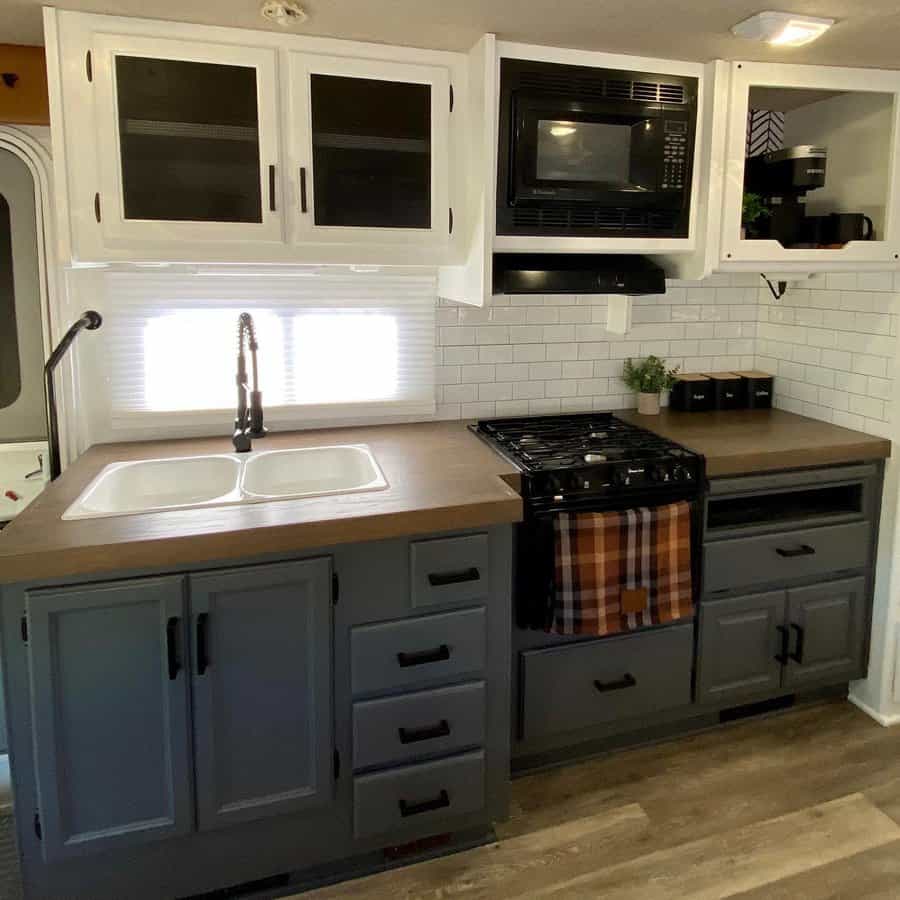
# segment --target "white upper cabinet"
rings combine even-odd
[[[45,18],[62,261],[312,263],[454,266],[462,262],[465,238],[452,220],[471,222],[453,192],[465,184],[467,57],[460,54],[214,27],[46,10]],[[453,94],[462,112],[450,113]]]
[[[451,232],[452,217],[449,195],[449,127],[451,94],[449,70],[442,67],[291,53],[289,73],[290,100],[289,153],[291,176],[297,178],[297,194],[293,208],[291,236],[294,244],[360,242],[371,245],[446,246]]]
[[[722,151],[722,209],[718,246],[707,247],[709,267],[722,271],[806,272],[897,268],[900,254],[900,156],[897,152],[900,73],[891,71],[737,62],[718,69],[729,81],[726,131]]]
[[[104,247],[114,248],[181,243],[282,242],[283,231],[280,190],[279,133],[275,50],[100,33],[92,41],[92,76],[94,85],[98,168],[95,213]]]

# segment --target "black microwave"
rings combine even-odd
[[[698,86],[697,78],[571,66],[506,58],[501,60],[497,209],[497,234],[627,237],[688,237]]]

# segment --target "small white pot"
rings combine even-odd
[[[638,413],[644,415],[658,415],[660,411],[660,397],[659,393],[648,393],[640,392],[638,395]]]

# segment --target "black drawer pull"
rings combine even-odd
[[[787,664],[789,659],[788,655],[789,637],[789,632],[786,626],[780,625],[775,627],[780,634],[781,640],[780,652],[775,655],[775,660],[783,665]]]
[[[476,581],[480,580],[480,573],[477,568],[471,567],[460,571],[440,573],[429,573],[428,580],[432,587],[436,587],[462,583]]]
[[[402,744],[409,744],[449,736],[451,732],[450,724],[446,719],[442,719],[438,724],[431,726],[415,729],[409,729],[402,727],[398,728],[399,739]]]
[[[209,664],[207,638],[207,633],[208,613],[201,613],[197,616],[196,627],[196,648],[197,674],[201,676],[204,675]]]
[[[637,682],[635,677],[628,672],[620,680],[608,682],[603,682],[598,680],[594,680],[594,688],[600,693],[620,690],[636,686]]]
[[[166,630],[167,660],[168,676],[169,680],[175,680],[181,667],[177,654],[176,640],[178,625],[181,620],[177,617],[170,617],[167,621]]]
[[[444,643],[433,649],[409,653],[403,652],[397,652],[397,660],[400,667],[404,668],[422,665],[449,660],[451,655],[449,646]]]
[[[792,558],[813,555],[817,552],[814,547],[804,544],[799,547],[790,549],[780,548],[776,548],[776,553],[783,558]]]
[[[796,632],[797,638],[795,650],[790,655],[790,659],[799,664],[803,664],[804,646],[804,640],[805,636],[804,629],[799,625],[792,623],[789,627]]]
[[[402,817],[407,817],[443,808],[450,807],[450,798],[447,790],[441,790],[439,795],[433,799],[415,804],[409,804],[403,799],[399,799],[399,806]]]

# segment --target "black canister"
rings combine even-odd
[[[750,409],[768,409],[772,407],[774,387],[774,376],[760,371],[753,370],[734,373],[741,378],[742,386],[743,405]]]
[[[671,390],[670,397],[670,406],[673,410],[691,412],[709,410],[713,408],[714,399],[713,394],[713,381],[703,374],[680,374]]]
[[[713,409],[718,410],[729,410],[741,408],[744,402],[742,380],[736,373],[726,372],[728,373],[709,373],[709,377],[712,383],[713,399]]]

